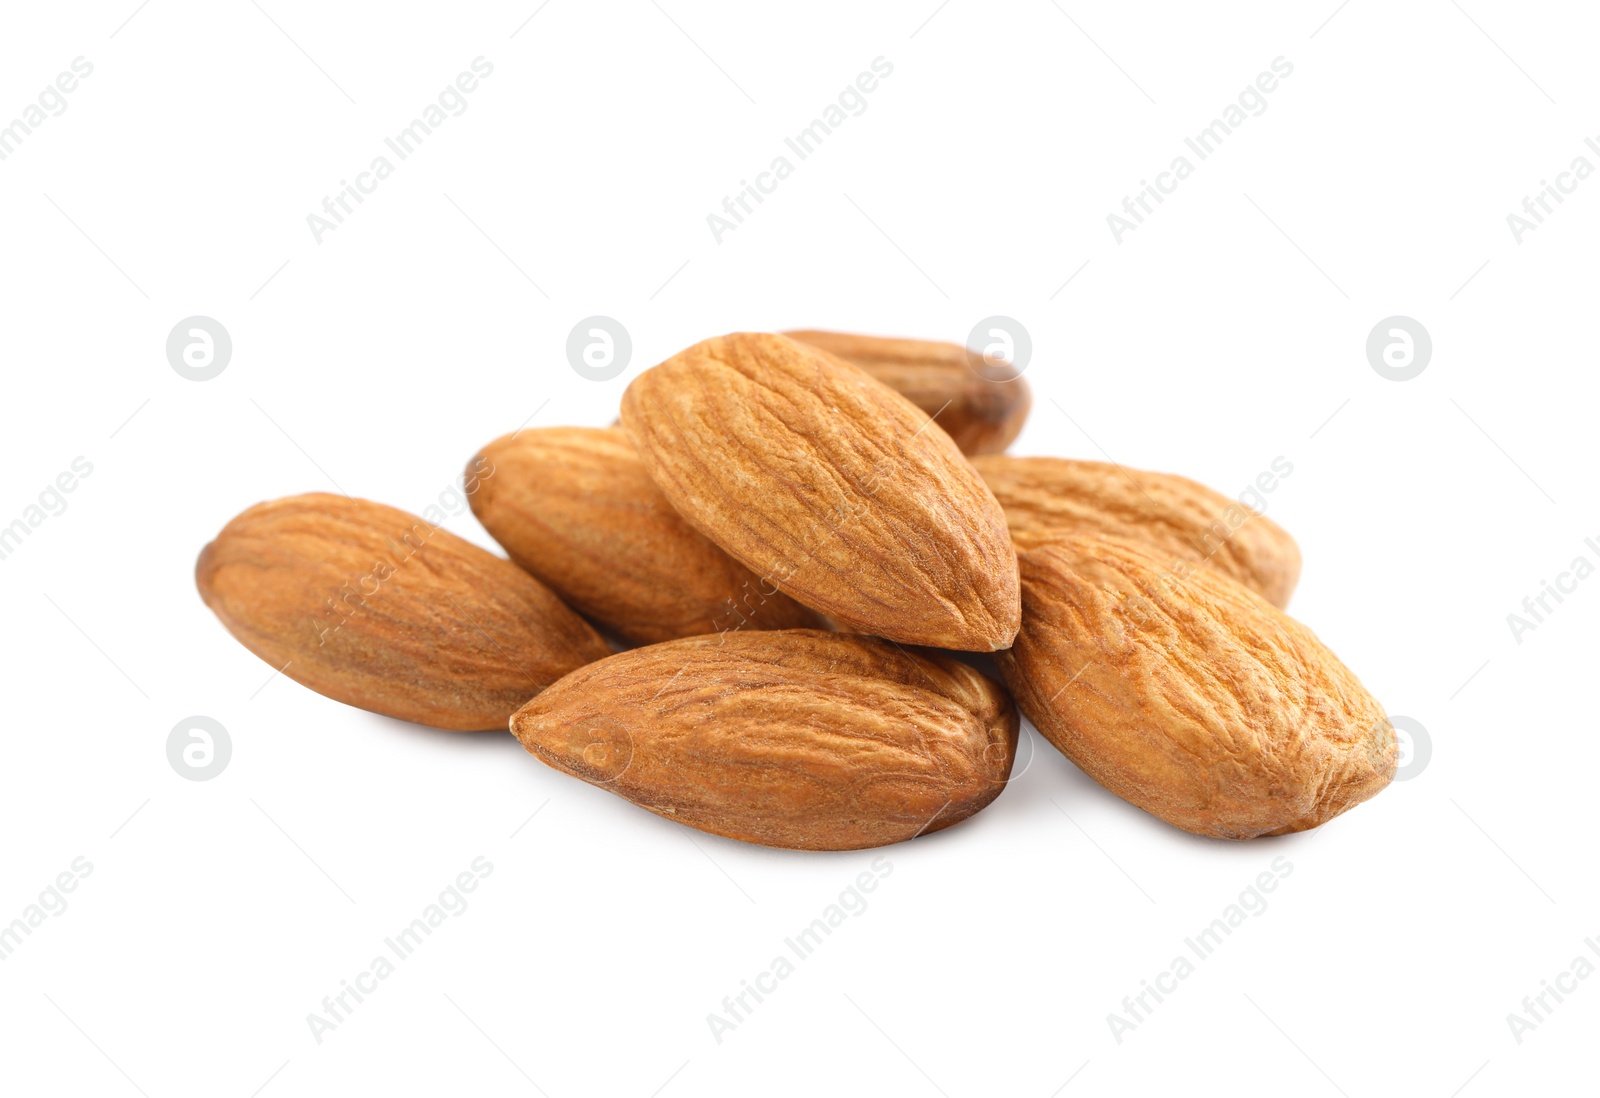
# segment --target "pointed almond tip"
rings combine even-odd
[[[1000,651],[1011,648],[1020,632],[1022,617],[1019,583],[1016,594],[1010,599],[1004,612],[992,615],[984,637],[988,652]]]

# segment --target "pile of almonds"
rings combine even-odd
[[[694,828],[755,843],[801,849],[857,849],[900,841],[965,820],[999,796],[1013,769],[1021,710],[1050,742],[1101,785],[1166,822],[1201,835],[1238,839],[1312,829],[1380,791],[1396,773],[1397,739],[1381,705],[1313,634],[1282,611],[1299,576],[1299,549],[1281,528],[1188,479],[1087,461],[1005,456],[1030,407],[1023,380],[991,381],[958,345],[812,332],[728,335],[699,343],[639,375],[623,394],[620,428],[529,428],[493,441],[470,463],[466,483],[474,513],[510,556],[506,561],[410,513],[347,497],[314,493],[260,504],[234,518],[198,559],[199,592],[237,640],[286,675],[332,699],[451,731],[509,728],[542,762]],[[1001,684],[946,652],[995,653]]]

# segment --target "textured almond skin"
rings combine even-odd
[[[683,520],[651,481],[625,433],[618,429],[558,427],[526,430],[498,439],[484,448],[468,467],[494,469],[470,498],[474,514],[513,560],[554,590],[569,605],[628,641],[643,644],[733,629],[779,629],[819,626],[818,617],[757,577]]]
[[[1309,630],[1238,583],[1191,564],[1183,576],[1138,545],[1113,539],[1062,538],[1020,552],[1026,613],[1016,645],[997,659],[1020,708],[1050,741],[1100,785],[1173,825],[1206,836],[1239,839],[1311,829],[1378,793],[1392,780],[1397,764],[1397,740],[1383,708]]]
[[[1020,433],[1032,404],[1031,390],[1020,377],[1004,382],[988,381],[971,367],[971,352],[958,344],[811,330],[784,332],[788,337],[823,349],[855,365],[911,400],[938,423],[967,455],[1003,452]]]
[[[622,422],[657,486],[686,520],[760,577],[844,627],[910,644],[986,652],[1009,645],[1021,619],[1014,551],[999,504],[952,441],[909,401],[841,359],[778,335],[739,333],[698,343],[637,377],[622,397]]]
[[[979,456],[972,461],[1003,507],[1014,540],[1020,548],[1063,535],[1107,535],[1140,542],[1162,557],[1201,563],[1248,586],[1278,607],[1286,607],[1301,572],[1301,555],[1293,538],[1277,524],[1201,484],[1180,476],[1125,469],[1113,464],[1048,457]]]
[[[808,850],[849,850],[898,842],[957,823],[987,806],[1003,789],[1014,761],[1019,723],[1014,706],[999,685],[949,656],[913,654],[880,639],[810,630],[791,630],[694,637],[624,652],[574,672],[524,706],[512,719],[511,729],[530,752],[555,769],[610,790],[652,812],[707,832],[762,845]]]
[[[521,704],[566,673],[609,654],[610,649],[594,630],[540,583],[517,566],[401,510],[332,494],[307,494],[256,505],[235,517],[199,555],[195,580],[203,599],[242,644],[291,679],[338,701],[394,717],[449,730],[500,729]]]

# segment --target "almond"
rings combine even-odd
[[[288,677],[333,699],[390,716],[450,730],[501,729],[520,705],[566,673],[609,654],[610,649],[588,624],[524,570],[415,516],[377,503],[328,494],[308,494],[260,504],[236,516],[200,554],[195,579],[203,599],[242,644]]]
[[[973,367],[974,354],[959,344],[810,330],[785,332],[788,337],[821,348],[853,364],[905,396],[937,422],[966,454],[1000,453],[1006,449],[1022,429],[1032,403],[1030,388],[1020,377],[1006,381],[989,380]]]
[[[914,654],[880,639],[807,630],[793,630],[693,637],[624,652],[575,671],[528,703],[512,718],[511,729],[529,752],[556,769],[607,789],[656,814],[707,832],[762,845],[811,850],[857,849],[897,842],[952,825],[978,812],[1001,792],[1009,776],[1017,744],[1018,716],[1005,691],[977,671],[947,656]]]
[[[771,629],[817,626],[818,617],[757,577],[683,520],[651,481],[624,431],[604,428],[556,427],[522,430],[487,445],[469,467],[493,469],[470,498],[474,514],[513,560],[553,589],[567,603],[621,637],[638,645],[740,628]]]
[[[703,341],[638,376],[623,395],[622,420],[655,484],[688,522],[769,584],[848,628],[910,644],[988,652],[1009,645],[1020,621],[1015,557],[1000,506],[953,442],[909,401],[855,367],[823,351],[777,335],[741,333]]]
[[[1003,508],[1013,538],[1020,548],[1063,535],[1107,535],[1140,542],[1161,557],[1203,564],[1248,586],[1280,608],[1286,606],[1300,574],[1301,557],[1294,539],[1278,525],[1243,505],[1182,476],[1130,470],[1114,464],[1057,458],[992,455],[972,459]]]
[[[1041,543],[1020,553],[1025,618],[1014,648],[999,656],[1000,667],[1021,709],[1046,738],[1103,787],[1174,826],[1202,835],[1238,839],[1312,829],[1374,795],[1391,782],[1397,763],[1397,739],[1382,707],[1312,632],[1237,582],[1190,564],[1169,571],[1168,561],[1135,544],[1114,539],[1071,537]]]

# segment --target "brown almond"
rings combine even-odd
[[[1017,745],[1018,720],[1014,706],[999,685],[951,657],[912,653],[880,639],[808,630],[792,630],[693,637],[623,652],[574,672],[525,705],[511,720],[512,730],[530,752],[554,768],[609,790],[656,814],[707,832],[762,845],[811,850],[854,850],[897,842],[950,826],[978,812],[1001,792],[1009,776]]]
[[[479,490],[470,497],[474,514],[513,560],[550,587],[568,604],[629,642],[643,644],[734,629],[776,629],[818,626],[818,617],[754,575],[681,518],[650,479],[625,433],[616,428],[557,427],[525,430],[497,439],[482,450],[468,469],[480,469]]]
[[[951,440],[903,396],[829,353],[774,334],[738,333],[698,343],[634,379],[622,401],[622,421],[655,483],[683,518],[769,584],[849,628],[917,645],[988,652],[1010,644],[1020,617],[1014,553],[999,504]]]
[[[959,344],[812,330],[784,332],[789,337],[827,351],[855,365],[911,400],[951,436],[963,452],[971,455],[1003,452],[1020,433],[1031,407],[1031,390],[1021,377],[1005,381],[989,380],[974,363],[975,354]]]
[[[1113,539],[1075,537],[1043,542],[1020,553],[1025,619],[1014,647],[997,658],[1018,705],[1046,738],[1103,787],[1173,825],[1206,836],[1239,839],[1311,829],[1380,792],[1392,779],[1397,763],[1397,739],[1381,705],[1309,630],[1240,584],[1206,569],[1180,563],[1177,570],[1136,544]]]
[[[256,505],[235,517],[199,555],[195,579],[203,599],[242,644],[288,677],[333,699],[390,716],[450,730],[499,729],[520,705],[566,673],[609,654],[610,649],[588,624],[523,569],[411,514],[371,502],[328,494],[307,494]]]
[[[1280,608],[1287,605],[1301,570],[1301,555],[1293,538],[1277,524],[1240,503],[1182,476],[1132,470],[1113,464],[1057,458],[992,455],[972,459],[1003,508],[1013,538],[1020,548],[1065,535],[1106,535],[1141,542],[1159,556],[1203,564],[1248,586]]]

